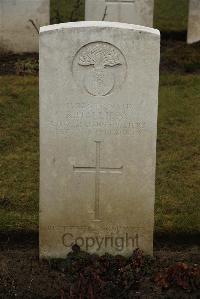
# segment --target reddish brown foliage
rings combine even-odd
[[[192,266],[185,263],[181,263],[179,262],[167,268],[162,272],[157,273],[155,276],[154,280],[157,285],[162,288],[168,288],[173,286],[177,286],[185,290],[192,291],[194,291],[200,288],[200,267],[197,265]]]
[[[118,298],[126,298],[127,294],[130,290],[134,290],[138,289],[141,280],[148,271],[148,267],[151,260],[149,257],[144,257],[143,252],[138,249],[135,250],[130,258],[126,258],[119,255],[114,257],[110,255],[106,254],[100,257],[96,255],[90,255],[81,251],[74,247],[73,252],[68,255],[64,269],[64,271],[71,282],[71,286],[68,294],[62,294],[61,298],[80,299],[88,298],[89,299]]]

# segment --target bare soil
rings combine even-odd
[[[195,73],[200,73],[200,42],[189,45],[186,44],[186,32],[162,32],[161,35],[161,59],[160,68],[161,72],[173,72],[182,74]],[[7,54],[0,53],[0,75],[9,74],[25,75],[28,74],[38,74],[39,68],[39,57],[38,53],[34,53],[14,54],[11,53]]]
[[[36,238],[37,234],[33,238],[29,238],[25,235],[21,235],[22,239],[14,242],[15,243],[4,237],[0,245],[0,298],[31,298],[35,299],[52,298],[86,299],[82,297],[75,297],[70,295],[70,282],[66,274],[60,269],[53,267],[51,261],[39,260],[38,248],[39,248]],[[175,244],[172,249],[166,242],[166,245],[162,242],[155,248],[153,264],[149,275],[145,275],[136,290],[131,290],[125,298],[150,298],[154,299],[159,298],[182,298],[200,298],[200,290],[195,290],[192,292],[187,291],[177,287],[172,287],[165,289],[163,289],[154,283],[153,279],[154,275],[175,263],[180,262],[187,263],[192,265],[196,264],[200,264],[200,254],[199,247],[195,245],[189,247],[185,244],[178,244],[176,248]],[[106,299],[116,298],[115,296],[113,297],[109,297]],[[100,299],[95,297],[92,299]]]
[[[0,53],[0,75],[16,74],[17,75],[38,74],[39,68],[39,57],[38,53],[34,53],[16,54],[9,53],[5,54],[6,53]]]

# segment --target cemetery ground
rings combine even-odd
[[[199,252],[198,248],[199,236],[199,196],[200,192],[199,177],[199,145],[200,105],[199,101],[200,87],[200,80],[199,71],[196,67],[199,57],[199,45],[191,46],[186,46],[184,42],[180,52],[172,50],[174,40],[164,40],[162,52],[159,103],[158,136],[157,151],[157,166],[155,224],[155,254],[157,258],[138,290],[129,292],[124,296],[148,296],[154,298],[195,298],[197,292],[188,293],[176,287],[161,292],[161,288],[151,281],[153,274],[179,261],[195,264],[199,263]],[[15,56],[9,57],[9,62],[5,62],[5,57],[0,58],[9,66],[4,68],[10,74],[5,74],[1,68],[0,84],[1,88],[0,94],[1,118],[1,182],[0,214],[1,248],[0,257],[2,270],[0,277],[0,293],[3,298],[12,298],[16,292],[20,298],[54,298],[64,290],[69,292],[69,285],[65,274],[44,262],[38,262],[38,243],[37,239],[38,225],[38,197],[39,167],[38,94],[37,55],[23,57]],[[184,51],[191,53],[191,60],[187,59],[186,55],[181,56]],[[174,53],[178,53],[175,63]],[[172,62],[166,64],[167,60]],[[169,41],[170,46],[166,47]]]
[[[107,295],[100,298],[199,298],[198,286],[200,274],[197,265],[200,261],[199,249],[200,231],[199,217],[200,213],[199,197],[200,191],[200,159],[199,154],[200,98],[200,44],[186,45],[186,1],[180,1],[179,13],[172,9],[174,0],[166,1],[160,1],[166,5],[159,6],[159,16],[156,20],[157,26],[162,29],[161,66],[159,101],[157,155],[155,222],[155,255],[154,259],[144,257],[137,251],[132,260],[116,259],[106,256],[100,260],[95,257],[90,257],[82,253],[73,253],[67,261],[54,261],[50,262],[38,260],[38,218],[39,200],[38,196],[39,182],[39,135],[38,58],[38,54],[0,56],[0,102],[1,136],[0,150],[1,154],[0,193],[0,298],[95,298],[94,289],[98,290],[97,281],[100,277],[104,283],[98,287],[103,288]],[[83,293],[84,297],[75,297],[77,290]],[[77,268],[82,276],[82,280],[76,278]],[[156,13],[158,13],[158,0],[156,0]],[[115,271],[116,267],[121,268],[123,272]],[[96,268],[101,268],[101,272],[96,273]],[[92,281],[88,288],[87,279]],[[115,280],[117,276],[118,286]]]

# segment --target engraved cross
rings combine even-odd
[[[95,203],[94,208],[95,216],[95,220],[100,220],[99,204],[100,200],[100,174],[103,173],[117,174],[121,174],[123,169],[123,166],[119,167],[102,167],[101,164],[101,141],[95,141],[96,145],[96,161],[95,166],[73,166],[73,170],[76,172],[83,173],[95,173]]]

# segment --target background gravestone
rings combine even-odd
[[[126,255],[131,254],[134,248],[138,246],[147,253],[152,254],[153,244],[156,148],[159,68],[160,38],[158,30],[120,23],[106,22],[78,22],[49,26],[41,28],[40,39],[40,253],[41,257],[65,257],[70,250],[72,244],[77,243],[84,250],[101,254],[108,252],[114,254],[120,253]]]
[[[93,21],[97,20],[100,21],[104,20],[109,21],[121,22],[140,25],[151,27],[153,26],[153,18],[154,4],[154,0],[86,0],[85,5],[85,21]]]
[[[189,8],[189,12],[188,29],[187,41],[189,44],[200,41],[200,0],[190,0]]]
[[[16,53],[33,52],[38,52],[39,45],[39,41],[38,32],[40,26],[48,25],[50,21],[50,0],[0,0],[0,52],[12,52]]]

